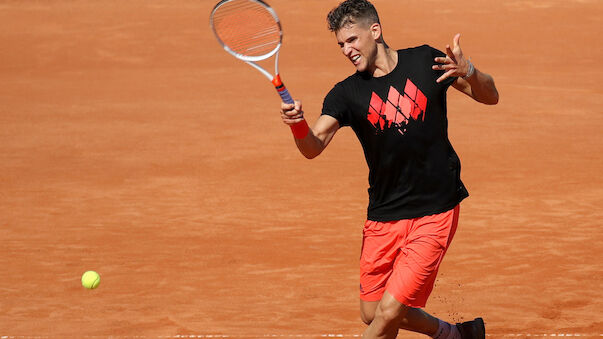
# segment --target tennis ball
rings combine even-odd
[[[93,289],[97,288],[100,282],[100,276],[97,272],[93,271],[86,271],[82,276],[81,281],[83,286],[88,289]]]

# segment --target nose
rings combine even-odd
[[[345,56],[349,57],[351,53],[352,50],[348,43],[344,43],[342,47],[342,51]]]

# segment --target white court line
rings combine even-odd
[[[518,337],[522,338],[529,337],[581,337],[603,337],[603,334],[589,334],[567,333],[562,333],[540,334],[534,334],[526,333],[524,334],[508,334],[496,335],[496,337]],[[486,336],[493,336],[495,335],[486,334]]]
[[[117,336],[113,335],[103,336],[84,336],[79,338],[92,339],[100,339],[104,338],[109,339],[188,339],[211,338],[215,339],[222,338],[229,338],[233,339],[240,338],[325,338],[361,338],[362,334],[272,334],[255,335],[247,334],[233,334],[229,335],[223,334],[190,334],[188,335],[154,336]],[[515,334],[486,334],[487,337],[505,337],[520,338],[543,337],[549,338],[568,337],[603,337],[603,333],[601,334],[562,333],[519,333]],[[63,336],[25,335],[18,336],[4,335],[0,335],[0,339],[40,339],[63,338]]]

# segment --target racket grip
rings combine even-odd
[[[282,82],[278,73],[273,79],[272,82],[281,98],[284,103],[289,104],[294,104],[294,101],[289,92],[285,86]]]
[[[291,96],[287,89],[283,86],[283,89],[279,91],[280,90],[277,90],[279,95],[281,96],[282,101],[288,104],[294,104],[294,101]]]

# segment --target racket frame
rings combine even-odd
[[[223,48],[227,52],[236,58],[245,62],[257,70],[273,83],[274,86],[284,103],[293,104],[294,102],[286,87],[285,87],[280,78],[278,66],[279,64],[279,53],[282,45],[283,33],[280,21],[274,9],[270,7],[267,3],[261,0],[222,0],[216,4],[210,14],[210,26],[216,38]],[[221,39],[214,26],[214,15],[223,5],[234,1],[238,2],[243,1],[258,3],[268,11],[275,21],[279,32],[279,40],[277,45],[269,52],[259,56],[250,56],[239,53],[233,50]],[[275,72],[274,76],[261,66],[256,63],[265,60],[275,55]]]

